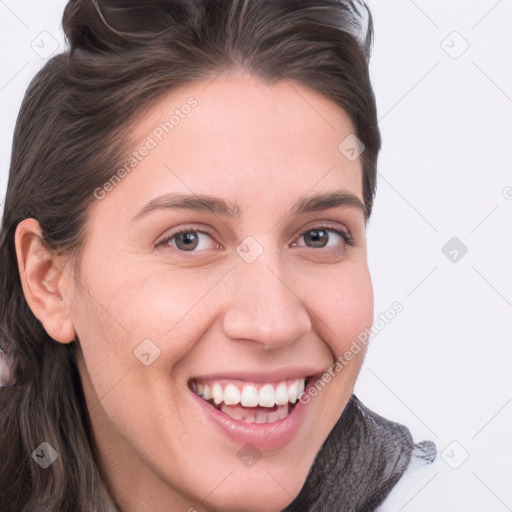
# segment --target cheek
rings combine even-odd
[[[107,272],[107,262],[98,263],[97,267],[89,270],[85,287],[79,287],[74,306],[73,315],[88,367],[94,368],[98,376],[104,371],[112,376],[112,368],[140,368],[141,362],[136,357],[140,346],[146,346],[157,355],[156,366],[163,366],[169,369],[192,348],[194,341],[199,338],[209,321],[208,313],[212,313],[208,294],[225,272],[221,269],[202,273],[149,265],[127,265],[128,262],[118,261],[118,265]]]
[[[334,318],[338,318],[337,329],[343,333],[340,338],[343,342],[343,346],[338,347],[340,352],[348,349],[348,344],[355,340],[362,333],[371,328],[373,321],[374,312],[373,289],[369,273],[365,271],[355,272],[333,295]]]
[[[321,336],[328,344],[335,356],[343,354],[350,346],[353,340],[357,339],[358,335],[371,327],[373,322],[374,309],[373,290],[370,274],[366,265],[352,265],[347,264],[310,281],[314,286],[308,285],[307,302],[318,316],[320,320],[317,324],[321,331]]]

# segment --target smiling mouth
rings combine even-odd
[[[221,379],[194,379],[190,381],[189,387],[192,391],[215,408],[233,419],[249,423],[273,423],[285,418],[291,413],[311,378],[303,376],[303,378],[284,380],[268,383]]]

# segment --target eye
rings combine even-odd
[[[341,239],[341,246],[346,244],[350,245],[354,245],[354,241],[350,235],[345,231],[331,227],[325,226],[317,226],[308,230],[301,235],[299,239],[303,238],[306,242],[306,247],[317,248],[325,248],[336,247],[336,238]],[[327,246],[331,241],[332,238],[334,242]],[[294,242],[292,245],[297,246],[298,244]],[[336,236],[332,236],[333,233]],[[303,244],[298,246],[304,246]]]
[[[221,247],[214,241],[211,235],[203,231],[188,227],[172,233],[156,243],[156,247],[170,246],[177,251],[193,253],[209,249],[208,244],[209,239],[213,244],[213,249]],[[291,246],[297,246],[315,248],[332,248],[338,246],[342,248],[345,244],[354,245],[354,240],[346,231],[328,226],[317,226],[303,233],[299,238],[305,240],[305,245],[294,242]]]
[[[191,228],[185,228],[173,233],[156,243],[156,247],[160,247],[165,245],[169,245],[180,252],[197,252],[208,249],[208,247],[204,247],[208,239],[213,240],[211,236],[208,233]],[[217,248],[220,244],[215,243]]]

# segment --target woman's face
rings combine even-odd
[[[354,132],[348,116],[328,99],[295,83],[281,82],[271,87],[242,75],[195,83],[173,92],[145,114],[135,127],[135,160],[97,195],[88,222],[80,276],[68,282],[69,313],[84,352],[80,369],[104,475],[123,511],[164,510],[280,511],[296,497],[321,446],[341,414],[353,390],[366,351],[362,350],[307,403],[291,404],[305,379],[312,377],[311,386],[373,321],[373,295],[367,261],[363,204],[361,160],[338,146]],[[342,201],[322,201],[321,196],[343,192]],[[336,231],[345,232],[354,241],[352,246]]]

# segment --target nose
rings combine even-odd
[[[255,261],[249,264],[242,260],[238,260],[231,274],[231,285],[229,293],[230,303],[223,319],[224,333],[232,339],[240,339],[251,340],[261,344],[266,349],[278,349],[293,343],[311,329],[310,317],[301,300],[299,290],[294,288],[294,282],[285,282],[281,274],[278,258],[265,257],[269,251],[264,251]]]

